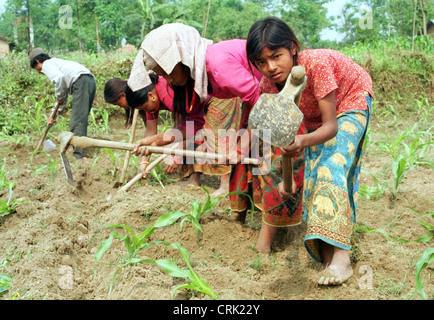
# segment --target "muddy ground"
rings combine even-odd
[[[112,293],[108,294],[111,280],[126,251],[124,243],[116,239],[97,264],[95,254],[100,245],[113,231],[108,225],[125,224],[139,234],[160,216],[172,210],[190,211],[192,199],[206,200],[204,189],[181,187],[175,183],[166,183],[163,189],[153,177],[135,185],[124,195],[116,194],[115,182],[119,180],[122,163],[118,164],[117,171],[113,176],[113,162],[107,153],[95,149],[88,158],[76,162],[69,153],[76,189],[67,183],[61,162],[57,162],[52,172],[48,168],[34,171],[50,161],[44,153],[34,154],[30,152],[38,137],[28,146],[22,143],[17,146],[1,141],[2,158],[7,158],[8,180],[17,182],[12,195],[14,199],[26,198],[16,206],[17,211],[1,219],[0,232],[0,258],[4,263],[1,272],[10,275],[13,280],[8,292],[0,297],[1,300],[17,299],[80,300],[170,300],[173,288],[186,283],[184,279],[172,277],[153,264],[143,263],[122,269],[116,276]],[[298,226],[279,230],[272,247],[272,255],[266,258],[258,254],[255,245],[259,232],[260,214],[249,216],[245,225],[232,221],[229,202],[225,197],[202,223],[204,232],[198,239],[191,224],[185,223],[181,231],[179,224],[155,230],[149,241],[158,240],[181,244],[190,254],[193,268],[223,300],[394,300],[421,299],[420,295],[415,295],[415,265],[422,253],[432,244],[413,242],[403,243],[387,238],[380,233],[357,232],[357,245],[352,252],[354,276],[342,286],[326,287],[316,285],[315,280],[320,266],[309,257],[303,244],[306,227],[304,223]],[[431,217],[418,214],[432,212],[434,182],[432,168],[419,166],[409,172],[400,185],[397,201],[390,202],[390,186],[384,196],[377,200],[360,199],[357,223],[372,228],[382,228],[395,237],[414,240],[428,233],[418,220],[433,224]],[[387,155],[370,151],[364,157],[364,168],[391,183],[391,160]],[[138,257],[155,259],[172,258],[181,266],[185,266],[178,251],[170,247],[159,245],[140,251]],[[117,141],[128,140],[128,132],[122,127],[123,119],[113,119],[110,134],[98,137]],[[434,292],[432,266],[421,272],[425,291],[431,300]],[[181,289],[175,293],[174,299],[211,299],[206,295]],[[202,183],[211,193],[218,188],[219,180],[212,176],[201,176]],[[374,185],[370,175],[362,173],[361,185]],[[378,123],[374,118],[373,127],[393,130],[393,124]],[[49,155],[58,160],[59,143]],[[127,178],[131,179],[136,173],[130,165]],[[143,135],[144,129],[140,123],[137,136]],[[1,195],[4,200],[8,194],[4,190]],[[126,234],[123,229],[117,229],[119,234]]]

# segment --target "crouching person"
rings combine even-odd
[[[60,105],[57,113],[62,114],[66,105],[68,94],[72,94],[72,105],[69,126],[70,131],[76,136],[87,136],[88,117],[94,100],[96,90],[96,86],[93,74],[85,67],[77,62],[56,58],[52,58],[40,48],[36,48],[29,51],[30,66],[40,73],[46,75],[53,84],[54,82],[55,94],[57,101]],[[75,146],[73,156],[77,159],[83,158],[84,154],[84,150]],[[50,124],[54,123],[55,119],[49,117],[48,122]]]

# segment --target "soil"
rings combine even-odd
[[[114,231],[109,225],[125,224],[139,234],[154,223],[158,217],[169,211],[180,210],[188,213],[193,199],[204,201],[207,193],[201,188],[191,188],[164,181],[164,189],[152,176],[136,184],[124,194],[117,194],[115,184],[119,179],[122,168],[122,161],[113,175],[114,166],[108,154],[99,150],[91,150],[90,156],[76,162],[68,153],[76,188],[68,184],[61,161],[57,162],[54,173],[46,169],[34,170],[49,163],[49,159],[44,153],[32,154],[32,143],[27,146],[22,143],[17,146],[2,141],[0,146],[7,163],[9,180],[16,182],[12,199],[25,198],[26,200],[16,205],[16,212],[0,219],[0,257],[4,262],[1,272],[14,278],[8,292],[0,299],[49,300],[170,300],[172,291],[186,282],[183,278],[173,278],[154,264],[144,262],[123,268],[117,273],[112,291],[108,295],[111,279],[127,252],[123,241],[114,238],[112,245],[99,262],[95,263],[95,255],[99,246]],[[418,166],[407,174],[400,185],[397,200],[390,201],[390,186],[379,200],[360,199],[357,220],[359,226],[384,229],[389,235],[413,241],[402,243],[378,233],[357,232],[356,245],[352,251],[354,276],[342,285],[330,287],[318,286],[315,281],[321,266],[308,256],[303,243],[306,228],[305,224],[279,230],[273,243],[270,257],[261,256],[255,248],[261,219],[259,212],[248,216],[244,225],[232,220],[229,201],[224,197],[206,218],[202,219],[203,233],[197,236],[191,224],[186,222],[181,229],[179,223],[156,230],[148,241],[158,240],[181,244],[190,254],[192,267],[223,300],[390,300],[422,299],[415,292],[415,266],[422,254],[432,243],[419,243],[414,241],[428,232],[418,220],[432,224],[431,216],[421,214],[432,213],[434,182],[432,169],[425,166]],[[391,186],[391,160],[386,154],[366,152],[363,168],[387,181]],[[139,252],[138,257],[142,259],[162,259],[173,258],[178,265],[185,266],[180,253],[171,247],[156,245]],[[110,133],[102,138],[115,141],[128,140],[128,132],[122,127],[123,119],[112,119]],[[432,264],[421,273],[427,298],[432,299],[434,292]],[[180,290],[174,293],[174,299],[209,300],[209,296],[194,291]],[[202,175],[201,182],[211,193],[219,187],[218,177]],[[360,176],[361,185],[374,185],[370,175],[365,172]],[[55,161],[58,157],[60,144],[56,142],[58,146],[49,153]],[[129,166],[127,181],[137,173]],[[143,135],[145,129],[139,125],[137,137]],[[119,227],[117,232],[123,236],[127,232]],[[381,125],[374,119],[372,124],[376,129]],[[6,192],[2,191],[2,200],[7,198]],[[118,151],[122,160],[125,152]]]

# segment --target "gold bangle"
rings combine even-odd
[[[151,162],[145,161],[143,161],[138,164],[140,165],[144,164],[148,164]]]

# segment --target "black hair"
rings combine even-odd
[[[185,120],[187,114],[186,109],[186,99],[191,103],[193,97],[194,91],[194,80],[190,77],[191,71],[190,73],[190,68],[181,63],[180,64],[182,68],[183,68],[184,72],[188,74],[189,78],[185,86],[181,86],[171,85],[174,93],[173,104],[172,117],[175,123],[178,123]],[[187,91],[188,97],[185,96]]]
[[[33,58],[30,62],[30,64],[31,68],[35,68],[37,64],[37,60],[42,63],[45,61],[50,59],[50,56],[45,53],[41,53]]]
[[[112,78],[106,82],[104,89],[104,96],[105,102],[109,103],[113,103],[117,101],[125,91],[127,87],[127,81],[119,78]]]
[[[295,44],[299,53],[300,50],[300,43],[293,31],[284,21],[274,17],[268,17],[254,23],[250,29],[248,34],[246,48],[247,54],[247,58],[255,65],[254,61],[260,56],[264,47],[274,50],[283,47],[287,49],[291,52]],[[298,65],[297,56],[297,52],[293,57],[294,66]]]
[[[152,83],[146,87],[133,92],[130,87],[126,84],[125,94],[128,105],[131,108],[125,109],[126,126],[132,125],[133,115],[133,110],[142,105],[148,101],[148,93],[153,90],[158,82],[159,76],[154,73],[150,73],[149,76]],[[146,121],[146,111],[142,110],[139,110],[139,113],[143,120]]]
[[[126,98],[127,101],[129,106],[134,109],[142,105],[148,101],[148,93],[154,89],[156,84],[158,83],[158,80],[159,76],[153,73],[150,73],[149,76],[151,80],[152,83],[146,87],[143,88],[136,91],[132,91],[130,87],[128,85],[125,90]]]

